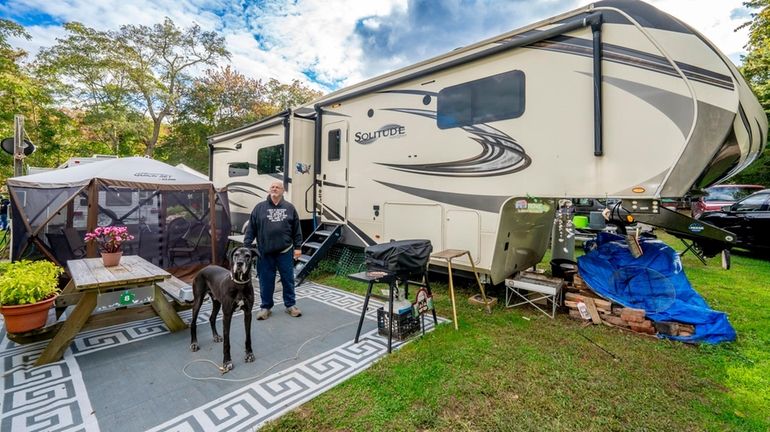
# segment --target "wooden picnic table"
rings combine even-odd
[[[151,306],[164,322],[170,331],[174,332],[187,328],[174,309],[166,300],[157,283],[171,278],[171,274],[136,255],[128,255],[122,257],[119,265],[114,267],[104,267],[101,258],[91,258],[72,260],[67,262],[71,280],[62,292],[62,297],[78,298],[75,308],[42,353],[35,363],[36,367],[60,360],[64,352],[89,319],[97,304],[97,295],[137,286],[151,285],[155,288]]]

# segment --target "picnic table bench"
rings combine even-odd
[[[59,360],[71,342],[91,318],[99,296],[134,287],[148,286],[152,294],[151,307],[164,322],[169,330],[173,332],[186,328],[186,324],[180,319],[172,305],[167,301],[159,284],[172,278],[171,274],[136,255],[123,256],[120,265],[113,267],[104,267],[101,258],[91,258],[71,260],[67,263],[71,279],[57,301],[57,307],[65,307],[70,304],[75,304],[74,309],[67,317],[35,363],[36,366],[47,364]]]

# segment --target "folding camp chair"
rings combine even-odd
[[[196,226],[191,227],[187,236],[184,237],[185,244],[169,248],[169,264],[173,266],[177,257],[186,257],[192,260],[199,250],[203,238],[209,234],[209,225],[205,223],[201,223]]]
[[[72,254],[76,258],[83,258],[86,254],[86,246],[84,238],[80,235],[76,229],[72,227],[67,227],[62,229],[64,235],[68,246]]]

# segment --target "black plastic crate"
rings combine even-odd
[[[399,340],[403,340],[415,333],[420,329],[420,322],[418,318],[412,316],[412,313],[407,313],[399,315],[394,312],[393,315],[393,338]],[[377,310],[378,330],[378,334],[384,336],[388,336],[389,326],[388,312],[381,307]]]

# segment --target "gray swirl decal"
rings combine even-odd
[[[511,137],[497,129],[485,124],[461,127],[461,129],[470,134],[469,138],[479,144],[482,149],[480,153],[473,157],[456,161],[422,164],[400,164],[378,163],[397,170],[419,174],[458,177],[498,176],[518,172],[528,167],[531,163],[531,159],[520,145]],[[387,110],[425,117],[436,120],[436,111],[417,109],[394,108]]]

